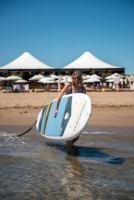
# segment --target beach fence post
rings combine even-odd
[[[60,85],[62,77],[60,74],[58,77],[58,91],[59,93],[61,89]]]

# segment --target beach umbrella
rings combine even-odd
[[[61,78],[63,79],[62,80],[66,81],[65,82],[65,83],[72,82],[72,80],[71,76],[65,76]]]
[[[22,80],[18,80],[14,82],[16,83],[27,83],[28,81],[23,79]]]
[[[22,78],[18,76],[13,75],[6,78],[8,79],[5,80],[21,80]]]
[[[82,76],[83,80],[89,79],[91,76],[89,75],[84,75]]]
[[[110,80],[110,78],[105,81],[111,83],[114,82],[114,79],[111,78]]]
[[[8,79],[5,77],[0,77],[0,81],[6,81]]]
[[[71,83],[72,82],[72,78],[70,77],[68,77],[67,80],[68,83]]]
[[[125,77],[117,73],[115,73],[111,75],[106,77],[105,79],[111,79],[121,78]]]
[[[67,80],[63,79],[61,81],[60,79],[60,83],[65,83],[66,81]],[[56,80],[55,83],[58,83],[59,81],[59,80]]]
[[[90,78],[95,79],[101,79],[103,78],[95,74],[92,74],[90,77]]]
[[[82,81],[85,83],[89,83],[100,82],[102,80],[95,78],[89,78],[89,79]]]
[[[37,81],[43,78],[44,78],[44,76],[40,74],[36,75],[35,75],[28,80],[33,81]]]
[[[119,88],[118,89],[119,85],[120,81],[123,86],[123,81],[125,81],[125,79],[122,79],[125,77],[117,73],[115,73],[111,75],[106,77],[105,80],[106,78],[106,82],[113,82],[113,89],[114,89],[118,90]]]
[[[49,77],[41,79],[37,82],[45,84],[48,83],[48,84],[51,83],[55,83],[55,81],[53,81],[53,79]]]
[[[107,82],[113,82],[118,78],[110,78],[105,81]],[[119,78],[120,83],[121,82],[125,81],[125,79],[121,78]]]
[[[66,75],[62,77],[62,79],[71,78],[71,76],[67,75]]]
[[[59,76],[52,74],[51,73],[50,78],[57,79],[58,79]]]

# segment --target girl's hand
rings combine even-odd
[[[58,110],[56,108],[54,115],[54,117],[56,117],[58,113]]]

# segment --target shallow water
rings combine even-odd
[[[15,135],[24,131],[24,127],[4,127],[0,126],[0,199],[5,200],[13,199],[14,200],[22,199],[33,200],[42,200],[46,199],[53,200],[66,200],[70,199],[83,200],[107,200],[114,199],[121,200],[134,199],[134,132],[133,128],[109,127],[87,127],[76,144],[72,149],[67,149],[64,143],[54,143],[46,141],[43,137],[38,135],[34,127],[33,130],[22,137],[18,137]]]

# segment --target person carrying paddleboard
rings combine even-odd
[[[86,90],[83,84],[83,80],[82,75],[80,71],[74,71],[72,75],[72,83],[67,83],[62,90],[58,96],[56,102],[54,116],[56,117],[58,113],[58,106],[60,102],[60,100],[64,95],[76,93],[85,93],[86,95]],[[66,145],[69,147],[73,145],[73,143],[77,141],[79,137],[76,138],[75,138],[72,140],[66,141]]]

